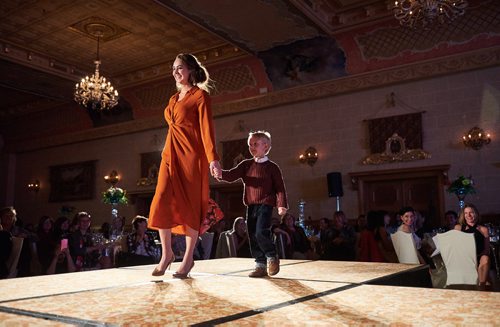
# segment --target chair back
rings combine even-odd
[[[212,232],[205,232],[200,236],[201,240],[201,245],[203,249],[203,258],[201,259],[205,260],[210,259],[211,251],[213,243],[214,233]]]
[[[229,232],[225,235],[227,235],[227,241],[228,251],[229,257],[237,257],[237,244],[236,233],[234,232]]]
[[[24,240],[24,238],[18,237],[12,237],[12,249],[9,257],[6,262],[7,267],[9,272],[7,278],[13,278],[17,276],[17,267],[19,260]]]
[[[469,233],[465,233],[457,230],[450,230],[448,232],[436,235],[440,252],[446,268],[447,274],[446,286],[451,285],[475,285],[478,283],[477,262],[476,249],[474,235]]]
[[[229,257],[229,253],[228,244],[229,242],[228,237],[228,233],[231,231],[225,231],[220,234],[217,244],[215,254],[215,258],[225,258]]]
[[[277,253],[280,259],[286,259],[286,252],[285,247],[286,241],[284,235],[281,233],[277,233],[274,235],[275,241],[275,245]]]
[[[417,253],[415,242],[411,233],[407,233],[402,231],[398,231],[390,236],[397,256],[400,263],[411,264],[420,264]]]

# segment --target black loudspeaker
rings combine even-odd
[[[327,174],[328,192],[329,197],[339,197],[343,196],[343,190],[342,186],[341,173],[337,172],[332,172]]]

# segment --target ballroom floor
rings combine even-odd
[[[13,279],[0,281],[0,325],[12,326],[75,325],[100,326],[130,325],[240,325],[349,325],[358,324],[381,325],[474,325],[489,326],[500,325],[500,293],[436,289],[412,286],[427,284],[427,267],[414,265],[324,261],[282,260],[281,271],[274,277],[255,279],[245,277],[254,265],[251,259],[230,258],[202,261],[197,261],[190,279],[182,280],[172,279],[169,271],[162,277],[151,277],[152,266],[142,266],[66,274]],[[178,263],[173,263],[172,270],[177,269]]]

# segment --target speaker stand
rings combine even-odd
[[[338,195],[336,198],[336,211],[340,211],[340,198]]]

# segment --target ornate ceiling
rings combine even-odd
[[[165,79],[170,73],[171,60],[180,52],[194,53],[207,65],[229,65],[233,62],[297,41],[323,37],[338,40],[346,54],[346,64],[351,74],[382,68],[380,54],[398,60],[398,52],[408,51],[403,44],[394,41],[394,34],[399,39],[412,40],[415,36],[409,32],[395,32],[398,26],[389,9],[392,1],[376,0],[209,0],[7,0],[0,3],[0,123],[0,135],[2,127],[28,117],[38,117],[50,108],[73,105],[73,91],[75,83],[82,77],[93,73],[97,44],[94,34],[97,29],[104,34],[100,44],[101,73],[110,79],[118,89],[133,88]],[[461,29],[450,28],[448,33],[458,33],[462,36],[451,35],[448,39],[468,42],[476,35],[490,29],[498,34],[499,13],[489,10],[491,18],[481,20],[485,27],[471,35],[466,35],[470,29],[466,26]],[[413,62],[430,59],[421,53],[436,46],[442,33],[436,33],[436,41],[414,55]],[[387,50],[400,46],[395,54]],[[496,40],[484,42],[490,47]]]

